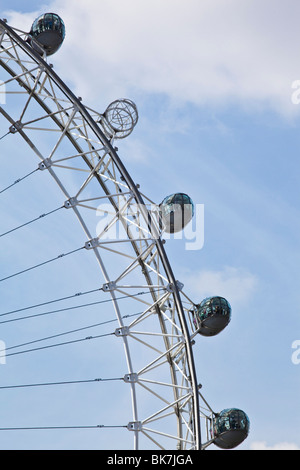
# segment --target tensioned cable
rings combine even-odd
[[[0,137],[0,141],[1,140],[9,134],[10,134],[10,129],[7,133]]]
[[[61,312],[73,310],[86,307],[97,305],[105,303],[110,302],[113,300],[111,299],[106,299],[106,300],[89,303],[83,304],[76,306],[71,307],[67,307],[60,309],[40,313],[16,318],[8,320],[0,321],[0,324],[10,323],[11,322],[28,319],[42,316],[57,313],[61,313]],[[128,298],[128,296],[124,296],[114,299],[117,300],[121,300],[125,298]]]
[[[86,426],[53,426],[31,427],[2,427],[1,426],[0,431],[15,431],[34,430],[55,430],[76,429],[95,429],[116,428],[127,428],[127,426],[125,425],[88,425]]]
[[[19,178],[11,184],[0,191],[0,194],[4,193],[4,192],[13,187],[17,184],[24,180],[33,174],[40,169],[38,168],[36,168],[36,169],[32,171],[24,176],[20,178]]]
[[[58,211],[63,208],[65,207],[63,206],[61,206],[57,208],[46,213],[44,213],[37,217],[12,229],[1,234],[0,233],[0,238],[2,237],[18,230],[35,222],[36,221],[46,217]]]
[[[83,327],[61,333],[60,333],[46,337],[35,340],[17,345],[16,345],[0,350],[0,353],[6,351],[17,348],[44,341],[58,337],[70,334],[88,329],[95,328],[99,326],[103,326],[107,324],[113,323],[119,321],[117,320],[119,319],[115,318],[106,321]],[[129,318],[141,315],[144,312],[138,312],[138,313],[127,315],[122,317],[122,319]]]
[[[0,314],[0,317],[16,313],[35,308],[66,300],[68,300],[80,296],[104,290],[102,287],[81,293],[77,293],[73,295],[42,303],[18,309]],[[83,307],[110,302],[114,301],[111,297],[110,299],[107,299],[95,302],[84,304],[78,306],[66,307],[62,309],[55,310],[41,313],[18,318],[5,321],[1,321],[0,324],[6,323],[19,320],[41,316],[70,310]],[[132,298],[130,294],[114,298],[115,301],[121,300],[127,298]],[[138,296],[149,294],[149,291],[142,291],[134,294]],[[158,292],[166,289],[162,287],[162,288],[154,290]]]
[[[32,270],[50,263],[59,259],[75,253],[83,249],[85,249],[85,245],[81,247],[70,251],[69,252],[58,255],[58,256],[43,262],[28,268],[13,274],[0,279],[0,282],[2,282],[9,279],[17,276]]]
[[[11,311],[5,312],[1,314],[0,313],[0,317],[20,312],[27,310],[44,306],[54,303],[55,303],[67,300],[92,293],[103,290],[102,286],[101,288],[98,288],[91,290],[83,292],[79,292],[72,295],[67,296],[60,298],[37,304],[25,307]]]
[[[75,340],[68,341],[60,343],[53,344],[36,348],[29,349],[17,352],[15,352],[3,355],[0,355],[0,359],[5,358],[9,356],[17,355],[35,351],[47,349],[65,345],[77,343],[89,340],[97,339],[114,335],[116,333],[107,333],[102,335],[90,336],[86,337]]]
[[[106,382],[115,381],[124,381],[124,378],[116,377],[118,378],[100,378],[81,380],[66,381],[50,382],[40,383],[22,384],[12,385],[0,386],[0,390],[9,389],[27,388],[34,387],[54,386],[61,385],[69,385],[74,384],[93,383]]]
[[[100,335],[86,337],[75,340],[68,341],[39,347],[7,354],[6,355],[6,351],[42,341],[44,341],[76,332],[95,327],[100,326],[117,321],[117,319],[113,319],[103,322],[83,327],[54,335],[25,343],[0,350],[0,353],[5,351],[5,355],[0,355],[0,359],[15,355],[46,349],[59,346],[76,343],[84,341],[93,339],[97,339],[114,335],[115,332],[108,333]],[[141,314],[141,312],[133,314],[124,316],[123,319],[132,317],[137,316]],[[108,299],[105,301],[112,301],[112,299]],[[129,297],[128,295],[124,297]]]

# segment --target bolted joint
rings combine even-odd
[[[97,238],[93,238],[95,239],[92,239],[85,243],[85,248],[89,250],[89,249],[93,249],[94,248],[99,247],[99,239]]]
[[[73,207],[77,205],[78,203],[77,199],[74,197],[70,198],[69,200],[65,201],[64,206],[64,207],[68,209]]]
[[[104,292],[108,292],[112,291],[116,289],[116,283],[112,281],[104,284],[103,284],[102,288]]]
[[[175,288],[174,284],[171,283],[167,285],[166,290],[171,293],[175,292]],[[178,290],[181,291],[183,289],[184,285],[184,284],[179,281],[176,281],[176,285]]]
[[[127,426],[127,429],[130,431],[142,431],[142,422],[138,421],[134,422],[129,422]]]
[[[126,374],[124,377],[124,382],[127,383],[137,383],[138,381],[138,374],[136,373],[132,373],[130,374]]]
[[[130,332],[130,330],[128,326],[124,326],[124,327],[117,328],[115,331],[115,335],[119,337],[126,336],[128,336]]]
[[[13,122],[15,123],[9,127],[9,131],[13,134],[14,134],[19,131],[23,128],[24,124],[23,124],[19,121],[15,121],[17,122]]]
[[[52,165],[51,159],[47,159],[49,158],[45,159],[40,163],[39,162],[38,168],[43,171],[44,170],[50,168]]]

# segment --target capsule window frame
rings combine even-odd
[[[58,14],[51,13],[45,13],[34,20],[31,29],[30,34],[36,39],[41,33],[52,31],[58,33],[61,37],[63,41],[65,37],[65,25],[63,21]]]

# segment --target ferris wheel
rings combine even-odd
[[[130,136],[138,121],[138,109],[130,99],[116,99],[102,113],[84,105],[55,72],[48,59],[62,45],[65,35],[65,25],[59,15],[47,13],[34,20],[30,33],[8,26],[6,20],[0,20],[0,37],[1,95],[7,98],[0,108],[3,121],[0,145],[9,137],[14,152],[19,151],[31,164],[20,174],[23,165],[10,156],[16,177],[0,191],[0,198],[22,185],[26,185],[26,191],[34,191],[35,180],[43,178],[41,184],[51,200],[52,183],[57,189],[55,202],[60,201],[58,206],[49,208],[41,215],[32,217],[0,235],[4,237],[48,220],[53,231],[60,230],[61,221],[78,221],[81,229],[77,245],[56,254],[46,246],[34,256],[35,262],[0,275],[1,285],[51,267],[51,278],[56,285],[52,267],[65,259],[79,255],[93,265],[93,273],[86,281],[84,289],[49,298],[50,288],[45,289],[45,300],[32,289],[31,305],[8,309],[0,315],[9,321],[10,315],[23,314],[18,320],[32,318],[31,310],[70,299],[80,300],[83,295],[93,294],[93,302],[70,306],[60,310],[70,310],[89,305],[110,304],[115,318],[107,319],[99,310],[97,326],[108,324],[110,329],[101,334],[82,338],[86,340],[105,337],[111,343],[97,346],[107,364],[117,365],[119,375],[106,379],[113,381],[115,390],[122,383],[122,392],[116,392],[115,407],[120,403],[120,411],[114,412],[114,422],[81,424],[77,427],[112,432],[117,428],[130,437],[133,449],[153,449],[201,450],[213,443],[221,448],[233,448],[247,437],[249,430],[249,419],[241,409],[228,408],[219,413],[215,412],[204,397],[197,377],[193,346],[199,336],[214,336],[224,329],[230,321],[231,309],[228,300],[217,296],[193,302],[185,292],[183,284],[176,279],[164,246],[164,235],[179,232],[192,220],[195,205],[188,195],[181,193],[170,194],[159,205],[147,197],[135,183],[118,154],[115,142]],[[77,428],[75,421],[61,425],[17,424],[14,418],[13,424],[5,423],[1,431]],[[66,247],[69,231],[59,234]],[[104,379],[85,380],[101,387]],[[58,226],[51,219],[57,212],[61,217]],[[81,261],[74,261],[72,267],[81,268]],[[23,386],[4,384],[3,389]],[[77,273],[69,272],[68,277],[75,278]],[[40,192],[34,198],[44,200]],[[100,219],[95,233],[96,216]],[[44,346],[50,349],[61,343]],[[82,339],[63,342],[73,344]],[[83,379],[69,382],[79,384]],[[32,383],[28,386],[48,385]]]

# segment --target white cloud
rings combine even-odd
[[[300,450],[299,446],[293,443],[284,442],[269,446],[266,442],[262,441],[256,441],[258,442],[253,442],[250,447],[251,450],[264,450],[262,451],[269,450]]]
[[[193,293],[197,294],[197,298],[201,299],[213,295],[218,295],[227,298],[230,303],[235,305],[244,303],[253,293],[257,284],[257,280],[254,275],[240,268],[226,267],[222,270],[217,271],[209,270],[203,270],[197,273],[195,273],[185,278],[185,283]]]
[[[291,103],[292,83],[300,77],[296,58],[299,52],[300,36],[297,19],[300,12],[300,6],[293,1],[267,0],[263,2],[256,0],[202,0],[189,0],[188,4],[178,0],[129,0],[125,2],[121,0],[88,0],[77,2],[75,9],[73,0],[55,0],[47,6],[62,16],[66,24],[67,34],[64,46],[53,60],[63,75],[71,78],[79,94],[89,101],[104,88],[106,97],[114,98],[126,95],[135,89],[149,92],[165,93],[176,101],[191,101],[197,104],[219,104],[233,100],[248,107],[269,106],[280,111],[294,113],[300,108]],[[9,14],[9,21],[17,26],[30,25],[28,13],[22,20],[22,15]],[[95,103],[95,107],[106,105],[106,103]]]

